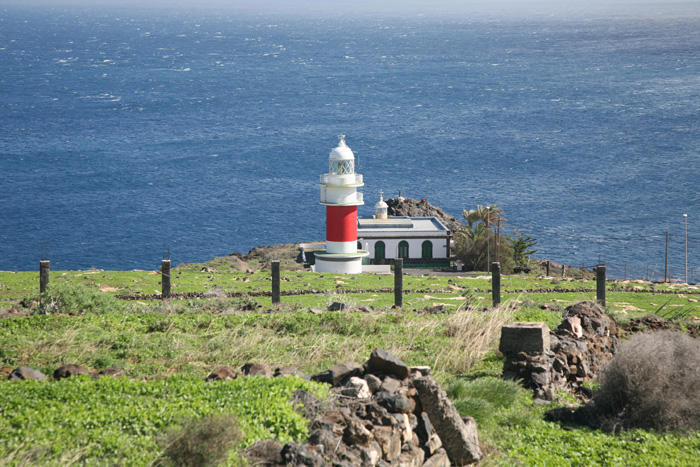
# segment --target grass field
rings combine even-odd
[[[464,414],[477,418],[490,465],[693,465],[700,454],[699,435],[663,434],[636,432],[614,435],[581,428],[568,429],[543,420],[544,407],[534,405],[526,392],[497,378],[503,363],[496,350],[501,325],[510,321],[544,321],[553,329],[561,320],[561,310],[578,301],[595,299],[595,282],[531,276],[502,277],[504,307],[491,309],[490,276],[404,276],[404,308],[394,310],[393,276],[320,274],[296,270],[282,270],[282,304],[273,305],[270,298],[271,282],[269,268],[248,272],[236,270],[225,258],[203,264],[184,265],[172,270],[173,294],[195,294],[187,299],[158,300],[161,276],[158,271],[52,271],[50,294],[38,296],[39,272],[0,272],[0,410],[0,465],[68,465],[72,463],[149,465],[163,453],[157,440],[188,416],[201,417],[221,412],[236,414],[246,434],[242,446],[269,436],[283,440],[304,438],[304,429],[287,401],[289,392],[308,383],[295,378],[243,384],[241,379],[209,385],[201,382],[210,371],[224,366],[239,367],[246,362],[263,362],[275,367],[295,367],[309,375],[350,359],[364,363],[373,348],[382,347],[412,365],[430,365]],[[678,317],[682,324],[692,324],[700,312],[696,287],[629,282],[608,284],[607,311],[620,322],[654,313]],[[122,368],[133,380],[93,380],[82,378],[58,383],[6,382],[6,375],[20,364],[38,369],[49,375],[62,363],[81,364],[91,369]],[[241,408],[236,402],[222,404],[219,391],[246,391],[244,384],[270,384],[264,391],[281,395],[273,401],[249,398],[253,406]],[[288,418],[270,421],[260,407],[273,405]],[[350,311],[325,311],[335,300],[350,305]],[[558,404],[572,404],[571,398],[561,393]],[[228,460],[231,465],[241,462],[233,453]],[[251,395],[262,391],[253,386]]]

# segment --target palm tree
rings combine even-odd
[[[463,210],[462,216],[467,222],[469,227],[472,228],[475,222],[482,220],[481,215],[481,211],[480,213],[481,206],[478,206],[479,210],[478,212],[476,209],[467,210]]]
[[[481,208],[481,215],[482,221],[486,226],[488,228],[493,225],[499,225],[508,221],[503,217],[504,211],[496,205],[492,204],[485,207],[485,209],[478,205],[478,209]]]

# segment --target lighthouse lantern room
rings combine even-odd
[[[316,271],[321,272],[346,273],[360,273],[362,269],[362,258],[368,256],[368,252],[357,248],[358,243],[357,230],[357,206],[364,204],[362,193],[357,192],[357,188],[364,185],[362,175],[355,173],[355,158],[352,151],[345,142],[344,135],[339,135],[339,145],[331,151],[329,157],[329,173],[321,175],[320,183],[321,189],[321,196],[320,203],[326,206],[326,249],[316,252]]]

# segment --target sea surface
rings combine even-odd
[[[424,199],[456,216],[478,205],[496,204],[504,210],[508,227],[539,239],[537,256],[579,266],[607,262],[610,275],[640,278],[663,275],[666,231],[670,232],[669,261],[672,277],[684,277],[686,213],[689,274],[700,274],[700,5],[691,2],[676,9],[619,14],[507,14],[414,15],[322,14],[297,17],[292,14],[47,8],[0,8],[0,270],[36,270],[42,254],[50,256],[53,269],[156,269],[167,249],[174,263],[202,261],[263,245],[324,239],[324,208],[319,203],[319,175],[327,171],[327,157],[341,133],[358,158],[365,179],[363,215],[371,215],[380,193]]]

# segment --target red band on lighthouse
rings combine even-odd
[[[357,206],[326,206],[326,240],[334,242],[357,242]]]

